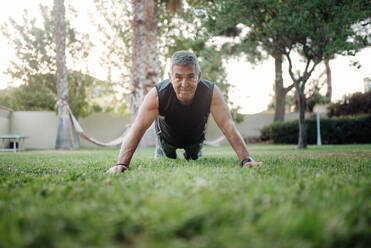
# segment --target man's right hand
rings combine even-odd
[[[264,163],[262,162],[251,161],[251,162],[244,163],[242,167],[242,168],[253,167],[260,167],[264,165]]]
[[[116,165],[110,168],[110,169],[106,171],[106,173],[110,174],[121,173],[119,172],[124,172],[129,169],[125,166],[121,165]]]

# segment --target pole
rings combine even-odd
[[[316,112],[317,122],[317,145],[320,146],[321,146],[321,141],[320,126],[320,115],[319,111]]]

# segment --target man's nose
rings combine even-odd
[[[186,78],[184,78],[183,80],[182,78],[181,85],[182,87],[186,87],[188,83]]]

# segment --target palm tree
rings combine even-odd
[[[65,13],[64,0],[54,0],[54,7],[53,11],[54,21],[54,33],[56,49],[56,63],[57,69],[56,73],[57,85],[57,93],[58,99],[57,103],[58,111],[58,127],[56,143],[55,149],[73,149],[79,146],[79,141],[72,123],[69,111],[68,101],[69,95],[67,76],[66,60],[65,51],[66,32]]]
[[[159,79],[160,75],[160,65],[157,47],[158,34],[159,8],[160,0],[132,0],[133,21],[132,24],[133,33],[132,44],[132,57],[131,80],[131,97],[130,101],[131,105],[132,122],[135,118],[139,107],[144,97]],[[177,9],[181,8],[181,0],[170,0],[168,3],[169,9],[171,14],[174,14]]]
[[[160,72],[157,48],[157,42],[158,28],[157,24],[158,20],[158,0],[132,0],[133,14],[133,18],[132,27],[133,31],[132,46],[132,58],[131,81],[131,114],[132,122],[135,118],[139,107],[144,97],[153,86],[159,79],[159,70]]]

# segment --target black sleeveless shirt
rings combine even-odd
[[[191,145],[202,142],[205,138],[205,127],[208,119],[213,92],[214,84],[211,82],[204,79],[201,79],[197,86],[194,98],[191,105],[184,105],[180,103],[176,96],[176,94],[169,79],[167,79],[155,85],[158,94],[159,104],[159,115],[155,123],[158,134],[168,143],[179,148],[184,148]]]

